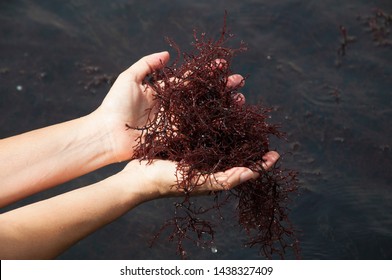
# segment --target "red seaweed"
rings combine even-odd
[[[165,230],[170,229],[169,240],[177,242],[177,251],[182,257],[186,257],[185,241],[190,241],[200,246],[212,246],[215,236],[215,227],[204,215],[213,209],[219,211],[227,202],[236,202],[236,215],[239,224],[248,236],[247,246],[259,246],[260,253],[267,258],[284,257],[288,248],[293,249],[295,256],[299,255],[299,247],[292,224],[288,218],[290,194],[297,192],[297,180],[295,171],[283,169],[276,165],[269,170],[264,170],[260,163],[262,155],[270,151],[270,136],[281,138],[285,135],[280,131],[278,125],[268,123],[271,109],[259,105],[239,104],[237,98],[240,85],[230,88],[226,86],[232,71],[232,59],[238,54],[246,50],[246,46],[242,41],[237,48],[229,47],[228,43],[234,36],[226,31],[226,17],[219,39],[207,38],[205,33],[199,34],[194,30],[193,50],[183,53],[173,40],[167,38],[168,43],[174,48],[178,55],[177,59],[170,65],[156,71],[146,78],[144,82],[155,91],[156,107],[149,109],[158,112],[145,126],[136,128],[142,131],[135,148],[134,159],[146,160],[165,159],[178,162],[176,187],[185,193],[184,199],[174,205],[174,217],[165,222],[156,237]],[[260,174],[258,179],[249,181],[229,191],[213,192],[211,207],[205,209],[196,205],[190,194],[202,183],[201,177],[231,168],[237,166],[246,166]]]
[[[377,45],[382,46],[387,46],[392,47],[392,42],[390,38],[392,21],[392,15],[378,8],[374,10],[373,15],[366,16],[362,21],[367,26],[367,30],[372,34],[373,40]]]

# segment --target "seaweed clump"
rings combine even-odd
[[[188,53],[182,53],[179,47],[170,39],[166,38],[169,44],[177,51],[179,57],[171,64],[145,78],[145,83],[155,91],[156,108],[150,108],[158,113],[143,127],[137,128],[142,131],[133,158],[143,160],[165,159],[178,162],[177,171],[177,188],[185,193],[183,200],[175,204],[174,216],[163,225],[158,235],[168,228],[172,230],[168,239],[177,242],[178,253],[183,257],[187,256],[183,241],[190,241],[196,244],[211,246],[214,241],[215,229],[211,222],[203,216],[211,209],[219,210],[227,201],[236,200],[238,222],[248,236],[247,246],[260,246],[260,253],[269,259],[277,255],[283,258],[287,249],[292,247],[298,255],[298,243],[295,237],[295,232],[288,218],[288,207],[289,195],[297,190],[297,182],[295,172],[281,169],[277,165],[267,171],[263,169],[260,163],[262,155],[269,151],[269,140],[271,136],[283,137],[277,126],[267,123],[271,109],[253,105],[238,103],[238,90],[240,86],[227,87],[229,77],[233,74],[231,68],[232,60],[235,55],[246,50],[246,46],[242,41],[237,48],[228,47],[227,42],[234,36],[228,33],[225,24],[218,39],[207,38],[205,33],[199,34],[194,30],[193,50]],[[236,166],[246,166],[260,174],[258,179],[244,183],[232,190],[215,192],[212,206],[207,208],[197,207],[189,195],[201,185],[206,175],[226,170]]]

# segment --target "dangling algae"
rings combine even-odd
[[[205,33],[199,34],[194,30],[193,50],[184,54],[172,39],[166,39],[179,55],[172,64],[152,73],[144,82],[155,91],[155,107],[150,109],[158,113],[144,126],[139,128],[142,132],[137,144],[133,158],[143,160],[165,159],[178,162],[177,171],[177,183],[175,187],[184,193],[184,199],[175,205],[174,217],[164,223],[158,235],[165,230],[170,229],[169,239],[176,242],[178,252],[182,257],[186,257],[185,241],[214,248],[215,227],[205,216],[206,211],[218,210],[229,201],[236,201],[236,215],[239,224],[244,230],[248,239],[245,246],[259,246],[260,253],[269,259],[277,256],[284,258],[287,249],[292,248],[295,255],[299,255],[299,247],[294,230],[288,217],[289,196],[298,190],[296,172],[280,168],[277,164],[268,170],[264,170],[261,164],[261,157],[270,150],[269,145],[271,135],[282,139],[284,135],[277,126],[268,122],[270,109],[259,105],[249,105],[239,101],[238,91],[241,85],[227,87],[228,80],[232,72],[232,58],[247,49],[242,41],[237,48],[228,47],[228,42],[234,37],[226,31],[226,17],[219,38],[215,40],[207,37]],[[214,192],[211,206],[207,209],[197,206],[190,195],[204,182],[207,175],[226,170],[236,166],[248,167],[260,175],[257,179],[248,181],[231,190]]]

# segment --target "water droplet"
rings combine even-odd
[[[211,247],[211,252],[213,253],[217,253],[218,251],[217,247],[214,245]]]

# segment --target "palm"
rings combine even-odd
[[[142,83],[144,79],[147,75],[155,70],[162,68],[169,59],[169,54],[165,52],[150,55],[142,58],[125,71],[121,73],[101,105],[97,110],[98,120],[99,124],[103,124],[105,131],[108,131],[112,142],[112,148],[114,155],[116,161],[123,161],[132,157],[133,152],[133,148],[137,143],[141,131],[133,128],[142,127],[147,123],[149,116],[149,109],[153,107],[154,102],[153,97],[153,91]],[[230,87],[238,85],[243,85],[243,77],[240,75],[233,75],[229,77],[227,86]],[[244,98],[242,94],[238,94],[238,102],[240,105],[244,103]]]
[[[145,125],[149,116],[149,109],[153,107],[153,91],[142,84],[144,77],[155,69],[159,69],[169,58],[168,52],[164,52],[144,57],[122,73],[119,76],[101,105],[96,112],[100,115],[100,120],[104,122],[111,134],[113,145],[117,159],[120,161],[129,159],[132,155],[133,150],[132,148],[136,143],[137,139],[140,135],[140,131],[136,129],[129,129],[129,127],[140,127]]]

